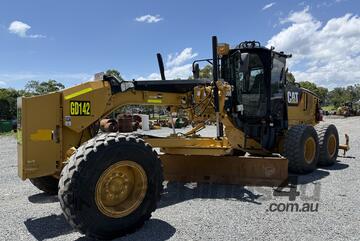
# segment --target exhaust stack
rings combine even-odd
[[[160,72],[161,78],[162,80],[166,80],[165,76],[164,67],[162,56],[160,53],[157,53],[157,58]]]

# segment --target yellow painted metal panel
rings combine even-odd
[[[162,103],[162,100],[160,99],[148,99],[147,102],[149,103],[153,103],[158,104]]]
[[[39,129],[34,133],[30,134],[30,139],[33,141],[51,141],[52,139],[52,130],[50,129]]]
[[[280,157],[254,157],[232,156],[214,156],[210,155],[206,156],[200,155],[178,155],[166,154],[160,156],[163,166],[165,180],[171,181],[194,182],[204,182],[209,183],[232,184],[267,186],[277,186],[284,182],[288,177],[288,160]]]
[[[79,91],[77,91],[64,97],[65,100],[68,100],[81,95],[91,92],[93,90],[90,86],[89,88],[86,88]]]
[[[60,132],[60,119],[61,114],[60,101],[61,93],[56,93],[47,94],[47,95],[24,98],[24,97],[20,100],[21,104],[17,106],[20,108],[21,118],[19,129],[21,134],[18,138],[18,174],[22,179],[39,177],[53,174],[57,171],[56,166],[61,160],[61,146],[57,138],[52,139],[54,133]]]

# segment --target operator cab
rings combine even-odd
[[[222,56],[221,61],[221,78],[232,85],[234,87],[232,95],[234,97],[227,101],[226,106],[228,114],[232,116],[233,120],[237,127],[243,130],[247,136],[256,139],[261,142],[264,148],[272,148],[275,144],[275,135],[287,127],[287,120],[285,92],[285,78],[286,58],[291,56],[283,54],[261,46],[259,42],[252,41],[250,42],[242,42],[235,49],[230,49],[227,55]]]

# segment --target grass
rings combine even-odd
[[[16,132],[12,131],[8,131],[10,132],[0,132],[0,136],[14,136],[15,138]]]
[[[331,105],[327,106],[325,106],[321,108],[325,111],[332,111],[336,110],[335,106]]]

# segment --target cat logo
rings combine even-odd
[[[299,102],[299,92],[296,92],[288,91],[287,94],[288,103],[291,104],[298,104]]]

